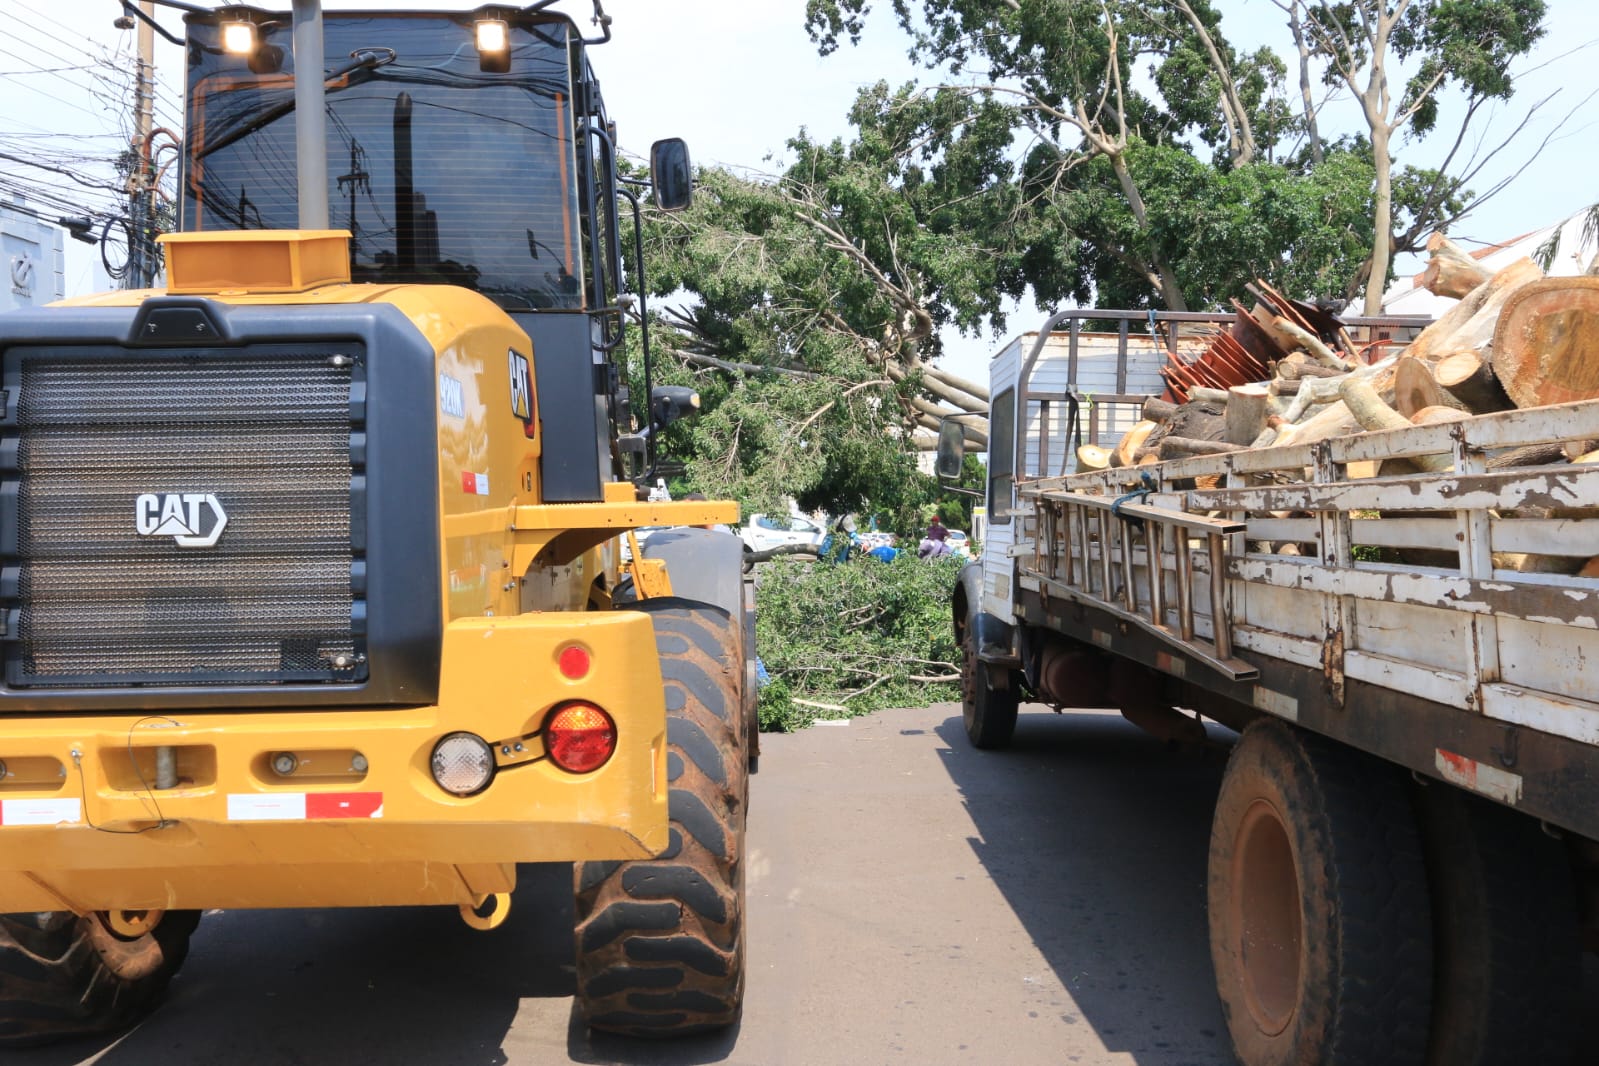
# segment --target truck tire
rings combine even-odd
[[[642,601],[630,607],[652,617],[666,693],[670,832],[669,847],[655,859],[581,863],[576,866],[577,1000],[590,1027],[638,1036],[678,1036],[723,1028],[739,1020],[744,984],[744,846],[748,780],[740,683],[743,674],[737,623],[717,607],[672,597]]]
[[[1415,1066],[1426,1054],[1432,984],[1431,922],[1421,839],[1403,777],[1386,764],[1275,719],[1263,719],[1245,729],[1229,760],[1216,807],[1210,844],[1208,899],[1211,950],[1219,997],[1242,1066]]]
[[[1563,844],[1543,833],[1535,821],[1444,784],[1416,789],[1423,830],[1433,908],[1435,989],[1428,1066],[1512,1066],[1523,1063],[1561,1063],[1573,1061],[1579,992],[1582,986],[1579,922],[1574,882]]]
[[[115,1030],[134,1023],[156,1007],[166,987],[186,957],[190,937],[199,920],[198,911],[168,911],[152,931],[131,940],[112,932],[99,917],[80,917],[70,912],[0,914],[0,1047],[20,1047]]]
[[[1018,697],[1014,688],[998,689],[992,686],[990,666],[977,657],[977,627],[974,618],[969,618],[962,639],[963,661],[961,675],[963,718],[966,733],[971,744],[978,749],[991,750],[1007,747],[1013,737],[1018,715]]]

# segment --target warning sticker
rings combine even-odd
[[[383,796],[382,792],[304,793],[269,793],[229,794],[228,799],[228,817],[230,821],[259,821],[353,819],[381,819],[383,812]]]
[[[0,802],[0,826],[47,826],[65,823],[76,824],[82,821],[81,802],[78,798],[66,799],[7,799]]]

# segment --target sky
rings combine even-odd
[[[642,155],[654,139],[677,135],[688,140],[696,163],[726,165],[770,174],[781,169],[785,140],[803,127],[815,138],[848,135],[847,112],[858,90],[879,80],[937,82],[938,75],[916,69],[906,56],[907,39],[892,19],[889,0],[877,0],[863,42],[822,58],[804,31],[804,0],[604,0],[615,38],[592,57],[624,151]],[[1599,199],[1591,164],[1599,111],[1599,95],[1578,106],[1599,84],[1599,5],[1589,0],[1548,0],[1547,35],[1534,54],[1522,62],[1516,98],[1482,124],[1487,145],[1499,140],[1535,100],[1560,91],[1517,142],[1484,168],[1479,188],[1514,172],[1559,118],[1576,109],[1542,154],[1496,199],[1450,234],[1466,243],[1494,243],[1557,222]],[[112,28],[118,0],[0,0],[0,70],[69,68],[0,81],[0,136],[55,131],[82,146],[110,145],[129,128],[105,82],[70,66],[100,49],[128,60],[134,34]],[[1217,0],[1224,32],[1241,48],[1269,44],[1285,55],[1290,42],[1273,0]],[[970,378],[986,379],[985,361],[1002,343],[990,336],[967,338],[946,334],[946,368]],[[181,81],[178,50],[157,40],[158,113],[172,124],[178,122]],[[69,240],[68,285],[71,292],[92,291],[94,250]],[[364,8],[469,9],[475,4],[329,2],[327,10]],[[1342,129],[1359,128],[1353,102],[1346,99],[1331,104],[1323,119]],[[1013,336],[1041,324],[1045,312],[1029,306],[1012,314],[1004,335]],[[1395,150],[1400,162],[1426,162],[1433,144],[1400,143]],[[590,0],[565,0],[560,6],[586,26]],[[178,30],[177,13],[167,9],[162,22]],[[1399,264],[1401,271],[1420,269],[1415,262]],[[1446,102],[1442,124],[1455,112]]]

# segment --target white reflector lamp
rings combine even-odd
[[[247,20],[233,20],[220,22],[223,49],[226,53],[234,55],[253,55],[257,48],[257,30],[255,24]]]
[[[501,55],[509,51],[509,37],[508,22],[498,19],[481,19],[476,21],[476,47],[481,54]]]
[[[485,789],[492,779],[495,767],[492,749],[482,738],[470,733],[459,732],[447,735],[435,745],[430,762],[432,776],[441,788],[455,796],[471,796]]]

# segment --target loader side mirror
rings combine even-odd
[[[659,209],[670,212],[681,210],[689,206],[692,200],[692,168],[687,143],[678,137],[654,141],[650,156],[654,203]]]
[[[656,386],[651,391],[651,418],[655,428],[662,429],[676,421],[697,412],[700,405],[700,398],[696,390],[685,386]]]
[[[935,469],[938,478],[942,481],[958,481],[962,470],[965,452],[965,432],[961,424],[947,417],[940,423],[937,446]]]

